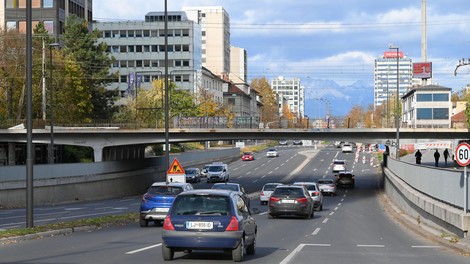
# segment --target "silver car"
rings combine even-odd
[[[266,183],[263,187],[260,194],[260,204],[267,204],[271,195],[277,186],[282,185],[281,183]]]
[[[271,148],[269,149],[268,150],[266,155],[269,159],[269,157],[278,157],[279,155],[279,154],[276,148]]]
[[[311,196],[313,201],[314,201],[314,207],[316,211],[322,211],[323,209],[323,195],[319,189],[316,182],[296,182],[292,185],[302,185],[306,187]]]
[[[317,181],[317,185],[320,190],[322,193],[323,194],[328,194],[333,196],[336,195],[337,191],[337,187],[334,179],[326,178],[328,179],[320,179]]]

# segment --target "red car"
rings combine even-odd
[[[253,152],[245,152],[242,157],[242,161],[251,161],[255,159],[254,156]]]

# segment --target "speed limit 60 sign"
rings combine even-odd
[[[459,165],[464,167],[470,164],[470,145],[467,143],[462,143],[458,145],[455,152],[455,156],[456,160]]]

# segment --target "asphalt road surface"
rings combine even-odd
[[[251,202],[251,207],[258,207],[262,213],[255,215],[258,227],[256,254],[252,256],[245,256],[244,262],[251,263],[371,263],[427,263],[469,263],[469,258],[462,256],[435,243],[420,237],[394,222],[384,211],[378,199],[380,180],[377,171],[377,161],[374,153],[361,152],[357,157],[355,153],[344,154],[337,148],[330,146],[317,150],[312,147],[300,147],[288,146],[279,148],[280,156],[275,158],[266,158],[264,153],[257,153],[254,161],[239,161],[229,164],[231,182],[241,183],[249,193],[257,193],[266,182],[286,182],[316,180],[323,177],[331,177],[331,163],[335,158],[348,160],[348,168],[356,177],[356,187],[352,189],[340,189],[336,196],[324,196],[323,212],[315,212],[314,218],[308,220],[292,217],[268,219],[266,205],[261,205],[256,197]],[[138,222],[123,226],[115,226],[102,229],[76,232],[70,235],[49,237],[36,240],[29,240],[0,246],[0,263],[60,263],[64,264],[73,263],[163,263],[161,248],[161,227],[152,225],[146,228],[139,227]],[[40,208],[35,210],[35,224],[81,217],[138,211],[140,196],[131,198]],[[232,263],[231,255],[220,252],[195,252],[189,254],[177,252],[173,263]],[[10,228],[16,226],[24,226],[24,210],[0,210],[0,228]],[[210,188],[211,184],[203,182],[194,184],[195,188]]]

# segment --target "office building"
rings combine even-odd
[[[214,7],[184,7],[183,9],[186,13],[189,19],[190,19],[201,25],[202,35],[202,65],[215,74],[221,76],[227,76],[230,72],[230,19],[228,14],[223,7],[218,6]]]
[[[393,51],[386,51],[381,57],[375,60],[374,75],[374,106],[378,106],[387,101],[391,101],[395,102],[397,87],[397,52]],[[412,86],[412,60],[405,55],[401,50],[398,54],[399,80],[398,79],[399,95],[400,96],[404,95]]]
[[[305,91],[304,87],[300,83],[300,79],[298,78],[287,79],[282,76],[280,76],[275,79],[271,80],[271,87],[273,91],[279,95],[279,99],[278,103],[279,107],[279,114],[282,115],[283,97],[286,99],[290,109],[294,116],[299,117],[304,117],[304,113]]]
[[[32,0],[32,25],[34,29],[38,22],[43,22],[47,31],[52,35],[61,35],[64,31],[65,21],[72,14],[84,19],[91,24],[93,12],[92,7],[92,0]],[[26,32],[26,0],[0,0],[0,19],[2,28],[11,29],[17,29],[21,32]]]
[[[450,128],[451,126],[452,107],[451,98],[451,88],[444,87],[436,85],[426,85],[428,86],[415,87],[408,91],[402,98],[402,126],[413,128]]]
[[[164,12],[150,12],[145,17],[145,21],[96,22],[93,25],[94,29],[98,29],[101,33],[99,41],[107,43],[111,55],[115,58],[115,62],[112,66],[111,73],[119,73],[118,78],[107,87],[111,89],[119,88],[122,98],[135,92],[137,87],[145,89],[151,88],[151,84],[154,79],[162,78],[165,72],[165,49]],[[177,89],[183,89],[196,94],[201,84],[201,29],[200,25],[188,19],[184,12],[168,12],[168,70],[169,77],[176,85]]]

